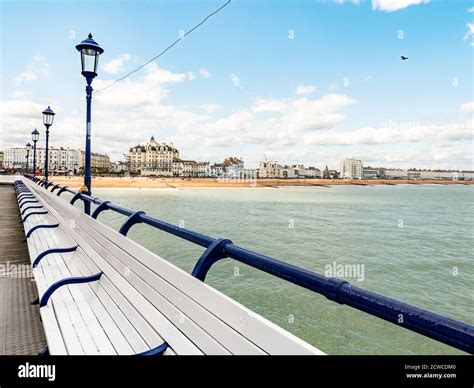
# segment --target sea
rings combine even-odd
[[[94,195],[132,209],[141,210],[157,218],[206,235],[231,239],[237,245],[323,275],[342,277],[357,286],[474,325],[474,185],[455,185],[410,185],[252,188],[192,188],[166,190],[95,189]],[[278,325],[329,354],[462,354],[460,351],[350,307],[333,302],[320,295],[264,273],[232,259],[225,259],[215,264],[208,273],[206,283]],[[146,225],[140,224],[132,228],[127,236],[187,272],[191,271],[205,249]],[[99,220],[118,230],[125,218],[108,210],[99,216]]]

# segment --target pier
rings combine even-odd
[[[47,345],[40,349],[41,341],[28,341],[33,353],[61,355],[72,354],[120,354],[159,355],[196,354],[324,354],[320,349],[305,342],[205,284],[206,275],[218,260],[231,259],[322,295],[336,303],[349,306],[469,353],[474,353],[474,327],[470,325],[355,286],[342,279],[324,276],[240,247],[228,239],[211,237],[156,219],[139,210],[125,208],[112,203],[30,175],[25,175],[2,187],[3,209],[6,218],[0,224],[9,238],[4,243],[18,263],[28,264],[35,281],[24,280],[22,298],[16,297],[14,283],[3,286],[9,312],[2,321],[23,319],[25,323],[10,325],[18,327],[26,325],[30,333],[42,334],[41,325],[45,334]],[[190,275],[129,239],[126,233],[140,222],[205,248]],[[98,217],[105,211],[112,211],[124,216],[124,221],[118,232],[99,222]],[[42,324],[38,325],[38,309]],[[66,191],[72,199],[66,200]]]
[[[38,350],[47,346],[37,306],[31,305],[31,301],[38,297],[35,284],[32,278],[28,249],[24,241],[25,237],[13,184],[13,180],[4,179],[0,181],[0,299],[0,355],[28,355],[37,354]]]

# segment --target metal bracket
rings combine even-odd
[[[226,257],[225,250],[225,246],[228,244],[233,244],[232,240],[219,238],[214,241],[211,245],[209,245],[196,264],[191,275],[202,281],[204,281],[208,271],[215,262]]]
[[[39,254],[34,261],[32,265],[33,268],[36,268],[42,259],[46,256],[53,253],[64,253],[73,252],[77,250],[78,246],[77,244],[76,246],[64,248],[53,248],[45,251]]]
[[[65,285],[72,284],[79,284],[86,283],[99,280],[103,273],[104,272],[100,272],[93,275],[82,277],[71,277],[62,279],[52,284],[45,292],[42,296],[40,300],[40,308],[46,306],[52,294],[59,288]]]
[[[136,354],[136,355],[141,356],[161,356],[167,350],[169,346],[166,341],[164,343],[153,349],[151,349],[147,351]]]
[[[41,215],[46,214],[49,212],[47,211],[34,211],[32,212],[27,215],[22,219],[21,223],[24,223],[28,217],[29,218],[32,215]]]
[[[33,227],[27,232],[26,237],[27,238],[29,238],[34,231],[41,228],[55,228],[59,226],[59,223],[55,224],[40,224]]]
[[[25,212],[30,209],[36,209],[43,208],[43,205],[32,205],[27,207],[21,211],[21,215],[24,215]]]
[[[48,346],[44,347],[38,354],[38,356],[48,356],[50,355]]]
[[[57,196],[60,196],[62,192],[64,192],[67,188],[67,186],[64,186],[58,191]]]
[[[29,197],[34,197],[32,192],[30,191],[21,191],[15,195],[17,195],[18,200]]]
[[[101,212],[108,209],[108,204],[110,204],[110,201],[104,201],[96,208],[91,217],[95,219],[96,219]]]
[[[32,198],[25,198],[27,199],[23,202],[20,202],[24,199],[22,198],[19,202],[19,206],[20,208],[24,205],[28,203],[37,203],[40,201],[36,199],[33,200],[34,197],[30,197]]]
[[[130,216],[122,225],[119,231],[122,235],[126,236],[130,228],[134,225],[142,222],[140,218],[141,214],[142,215],[146,213],[143,211],[138,211],[130,215]]]
[[[81,198],[82,194],[81,192],[77,192],[71,200],[70,203],[72,205],[79,199],[83,199]]]
[[[59,185],[61,184],[55,184],[51,190],[51,192],[54,192],[55,189],[61,186]]]

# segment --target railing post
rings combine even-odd
[[[134,213],[133,213],[122,225],[119,231],[122,235],[126,236],[130,228],[134,225],[142,222],[140,218],[141,214],[142,215],[146,213],[143,211],[138,211]]]
[[[226,245],[234,243],[228,239],[217,239],[207,248],[198,261],[195,266],[191,275],[202,281],[204,281],[208,271],[215,262],[226,257],[225,250]]]

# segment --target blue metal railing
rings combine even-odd
[[[132,226],[139,223],[146,224],[206,248],[192,271],[192,276],[204,281],[207,273],[216,261],[226,258],[230,258],[322,295],[331,300],[341,304],[345,304],[390,322],[461,350],[474,354],[474,326],[405,303],[355,286],[344,280],[336,278],[330,278],[246,249],[236,245],[230,240],[210,237],[157,219],[148,215],[144,212],[131,210],[83,193],[78,192],[27,174],[26,177],[47,189],[52,186],[51,192],[59,188],[58,196],[66,191],[74,196],[70,202],[72,204],[79,200],[98,206],[92,215],[94,219],[103,211],[110,210],[128,217],[119,230],[125,236]]]

